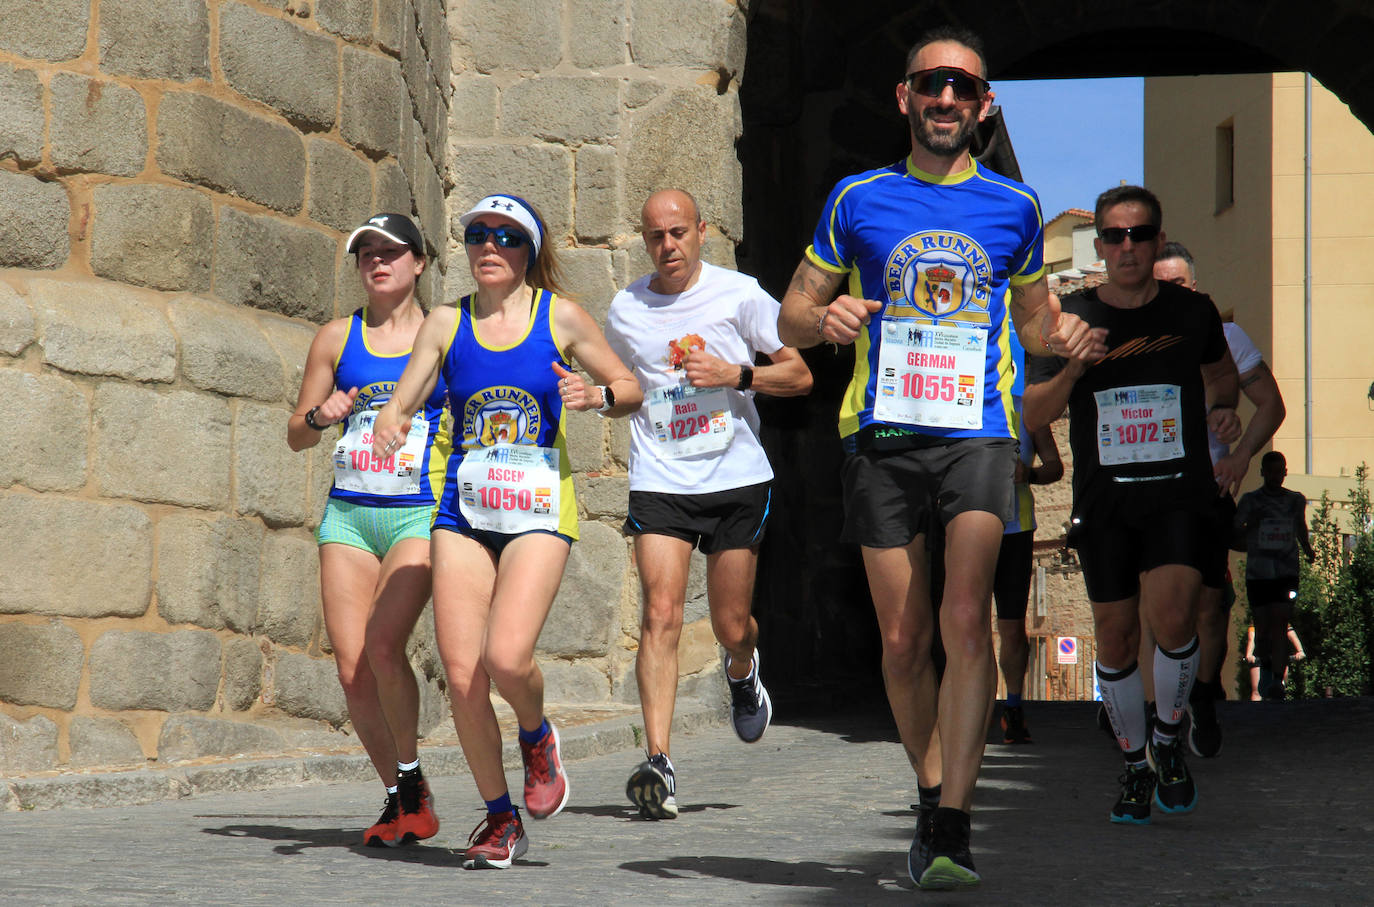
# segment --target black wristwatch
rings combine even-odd
[[[319,424],[315,421],[314,417],[320,408],[319,406],[315,406],[306,412],[304,416],[304,420],[308,427],[317,431],[323,431],[328,427],[328,424],[324,425]]]
[[[754,367],[747,365],[741,366],[741,375],[735,387],[737,391],[747,391],[752,385],[754,374]]]

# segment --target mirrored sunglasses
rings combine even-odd
[[[946,85],[951,86],[956,100],[965,101],[981,100],[990,87],[989,83],[981,78],[956,67],[939,67],[910,73],[906,77],[906,83],[911,90],[926,97],[937,98],[941,95]]]
[[[465,245],[478,246],[484,245],[490,236],[497,246],[510,249],[519,248],[529,240],[521,230],[504,226],[491,228],[478,224],[472,224],[467,227],[464,234]]]
[[[1099,235],[1104,244],[1115,245],[1123,243],[1125,239],[1130,238],[1133,243],[1146,242],[1154,239],[1160,234],[1160,227],[1152,224],[1142,224],[1129,227],[1111,227],[1100,229]]]

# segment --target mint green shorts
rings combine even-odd
[[[410,538],[429,539],[434,509],[432,505],[383,507],[350,503],[336,498],[330,498],[317,533],[318,544],[337,543],[365,550],[381,558],[399,541]]]

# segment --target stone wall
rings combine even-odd
[[[9,436],[0,477],[0,523],[8,528],[0,560],[0,774],[130,764],[283,749],[292,742],[347,744],[346,714],[321,623],[314,538],[330,477],[326,448],[295,455],[285,445],[284,430],[316,323],[352,310],[363,297],[340,239],[376,209],[414,213],[437,256],[421,291],[430,301],[442,295],[447,228],[444,192],[450,69],[446,6],[439,0],[55,0],[0,0],[0,357],[0,411]],[[424,691],[424,728],[439,726],[446,716],[428,624],[411,646]]]

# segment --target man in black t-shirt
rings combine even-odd
[[[1077,548],[1093,612],[1098,651],[1096,670],[1104,704],[1127,763],[1121,795],[1109,816],[1114,823],[1148,824],[1151,802],[1165,813],[1190,813],[1198,794],[1177,736],[1197,669],[1196,605],[1209,537],[1216,532],[1214,502],[1219,493],[1208,450],[1208,427],[1227,443],[1239,437],[1238,378],[1215,307],[1207,297],[1153,278],[1153,263],[1164,240],[1160,203],[1147,189],[1124,185],[1101,194],[1095,207],[1096,249],[1107,266],[1108,283],[1064,298],[1062,307],[1102,333],[1106,355],[1035,358],[1029,367],[1023,414],[1029,430],[1048,423],[1069,407],[1074,499],[1069,544]],[[1143,684],[1137,660],[1141,612],[1155,630],[1157,645],[1153,674],[1157,698],[1155,727],[1147,739]]]

